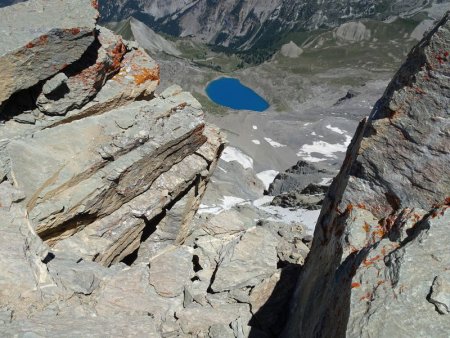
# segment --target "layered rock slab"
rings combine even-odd
[[[98,13],[90,0],[81,0],[62,1],[54,0],[49,1],[32,0],[0,9],[0,31],[2,31],[2,43],[0,47],[0,72],[2,76],[0,82],[0,105],[14,93],[31,87],[41,81],[50,77],[80,58],[83,54],[94,41],[94,32]]]
[[[445,312],[447,276],[445,267],[450,263],[450,256],[442,251],[443,242],[447,238],[450,179],[446,169],[450,163],[449,110],[450,102],[449,82],[450,64],[450,19],[447,13],[432,31],[413,49],[367,121],[362,122],[348,150],[346,159],[340,173],[329,190],[316,228],[312,249],[298,283],[289,324],[284,333],[284,337],[311,336],[345,336],[354,337],[378,335],[413,336],[444,336],[450,329],[450,322],[443,317]]]
[[[183,308],[184,290],[194,272],[192,262],[192,248],[182,245],[193,230],[191,224],[225,143],[224,137],[217,128],[206,125],[200,104],[190,95],[177,86],[170,87],[160,95],[153,94],[159,82],[159,66],[138,45],[123,40],[102,27],[95,27],[96,11],[92,7],[96,2],[52,1],[42,2],[37,0],[8,8],[11,13],[18,10],[20,19],[36,13],[37,18],[27,18],[33,28],[34,19],[42,24],[42,31],[34,37],[25,54],[38,60],[42,69],[24,68],[28,72],[5,73],[5,101],[0,130],[0,273],[0,322],[2,335],[76,336],[107,335],[119,334],[157,337],[164,333],[180,330],[174,314]],[[44,17],[74,8],[67,20],[75,23],[72,29]],[[27,110],[21,105],[23,94],[30,94],[31,110]],[[59,45],[67,50],[55,56],[58,50],[54,45],[59,37]],[[47,39],[44,35],[47,23],[51,27]],[[67,65],[59,67],[59,58],[63,58]],[[47,62],[41,58],[47,55],[54,57]],[[12,51],[1,57],[16,57]],[[74,36],[74,41],[66,38],[66,33]],[[48,9],[52,3],[58,7]],[[181,269],[178,275],[171,272]],[[89,20],[92,9],[92,25]]]

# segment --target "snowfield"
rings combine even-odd
[[[268,189],[270,185],[278,174],[280,172],[273,170],[268,170],[261,172],[256,175],[264,184],[266,190]]]
[[[246,169],[253,168],[253,159],[238,149],[233,147],[226,147],[222,154],[221,159],[225,161],[226,162],[230,162],[235,161],[242,165],[243,168]]]

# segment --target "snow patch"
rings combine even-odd
[[[264,138],[265,141],[269,143],[272,147],[277,148],[286,147],[286,145],[284,145],[275,141],[270,138]]]
[[[200,214],[214,214],[216,215],[226,210],[229,210],[237,205],[248,204],[249,202],[241,198],[240,198],[233,196],[225,196],[220,200],[222,201],[221,205],[218,205],[214,204],[211,206],[201,204],[198,210],[199,215]]]
[[[262,143],[258,140],[252,140],[253,143],[257,145],[260,145]]]
[[[304,144],[297,154],[298,157],[302,157],[305,160],[312,162],[318,162],[326,160],[328,158],[337,158],[335,153],[340,152],[346,152],[349,145],[352,139],[353,138],[345,134],[346,141],[343,143],[331,144],[327,142],[323,141],[314,141],[313,144]],[[326,158],[318,158],[311,155],[315,153],[323,155]]]
[[[258,127],[255,125],[253,125],[253,130],[258,130]]]
[[[264,184],[266,190],[268,189],[270,185],[278,174],[280,172],[273,170],[268,170],[261,172],[256,175]]]
[[[273,196],[266,196],[254,201],[253,204],[256,207],[272,215],[269,219],[270,221],[288,223],[300,223],[304,225],[306,229],[305,230],[311,234],[314,232],[314,229],[320,214],[320,210],[316,210],[312,211],[304,209],[292,210],[276,206],[271,206],[270,204],[274,198]]]
[[[331,184],[331,183],[333,179],[334,178],[322,178],[321,182],[319,182],[319,185],[327,185]]]
[[[243,169],[253,168],[253,159],[238,149],[233,147],[226,147],[222,154],[221,159],[225,161],[226,162],[230,162],[235,161],[242,165]]]

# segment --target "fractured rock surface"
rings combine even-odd
[[[251,207],[243,213],[232,209],[213,215],[196,215],[225,145],[225,139],[219,129],[205,122],[201,104],[175,84],[156,95],[155,90],[159,82],[159,66],[142,48],[95,24],[96,12],[88,1],[85,10],[95,19],[90,27],[85,15],[78,21],[70,16],[70,25],[90,28],[86,43],[72,43],[56,30],[58,24],[49,20],[49,43],[60,37],[59,45],[73,48],[73,57],[65,56],[67,65],[58,68],[59,56],[45,63],[40,57],[58,52],[53,45],[32,44],[43,65],[38,71],[29,66],[26,73],[16,72],[8,81],[0,115],[0,333],[5,336],[79,337],[83,336],[218,337],[277,336],[287,319],[287,307],[299,270],[309,250],[303,242],[304,231],[301,225],[262,221]],[[38,10],[41,20],[52,13],[43,1],[31,1],[7,8],[8,12],[26,16]],[[255,176],[248,180],[252,191],[262,191]],[[2,60],[14,59],[14,50],[6,50]],[[29,42],[15,39],[19,51]],[[436,299],[442,301],[441,292],[436,287]],[[71,9],[73,1],[60,1]]]
[[[450,330],[448,315],[448,268],[450,261],[448,250],[448,227],[450,223],[450,177],[447,169],[450,163],[449,111],[450,103],[450,17],[448,13],[411,52],[367,121],[363,121],[355,135],[340,173],[329,190],[317,225],[311,250],[298,282],[289,323],[284,332],[285,337],[311,336],[356,337],[388,336],[403,337],[445,337]]]

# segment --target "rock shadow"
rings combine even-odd
[[[277,283],[272,293],[266,302],[258,311],[254,313],[249,323],[252,328],[249,335],[250,338],[270,338],[279,336],[287,322],[289,315],[290,304],[302,266],[297,264],[288,263],[282,268],[279,281]]]

